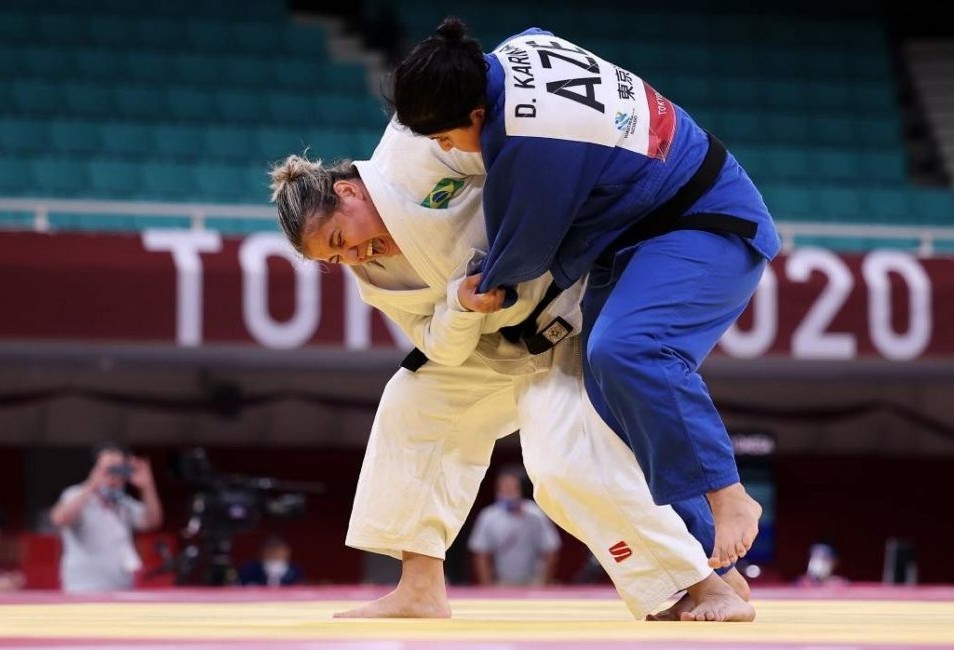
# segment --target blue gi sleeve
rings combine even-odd
[[[484,292],[500,286],[510,290],[515,284],[537,278],[549,269],[578,212],[595,186],[614,148],[582,142],[531,137],[507,137],[503,146],[492,162],[484,189],[484,206],[489,242],[489,252],[482,267],[483,277],[478,291]]]

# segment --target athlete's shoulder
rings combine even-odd
[[[514,39],[526,36],[554,36],[553,32],[537,27],[531,27],[523,31],[509,36],[498,44],[496,49],[510,41],[514,40]]]

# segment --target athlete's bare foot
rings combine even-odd
[[[732,565],[748,552],[758,533],[758,521],[762,513],[762,507],[747,494],[740,482],[706,494],[713,512],[715,531],[715,538],[712,556],[709,560],[709,566],[713,568],[724,568]]]
[[[692,599],[695,605],[691,610],[680,612],[680,621],[712,621],[725,622],[734,621],[745,622],[755,620],[755,611],[753,607],[742,599],[725,580],[713,573],[709,577],[687,589],[687,593]]]
[[[354,609],[335,613],[333,618],[451,618],[451,608],[447,597],[443,569],[443,561],[438,558],[405,552],[402,558],[402,575],[396,588],[391,592],[376,600]]]
[[[673,606],[654,614],[650,614],[646,616],[646,621],[679,621],[683,612],[689,612],[697,605],[687,591]],[[738,570],[733,568],[720,577],[743,601],[748,602],[751,596],[751,591],[747,582]]]
[[[437,597],[433,594],[412,593],[399,587],[388,594],[376,600],[354,609],[335,613],[333,618],[451,618],[451,608],[445,594],[443,598]]]

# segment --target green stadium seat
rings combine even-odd
[[[199,191],[195,178],[194,166],[190,165],[174,163],[160,163],[148,161],[142,164],[143,190],[146,196],[153,200],[180,201],[193,201],[197,200],[206,201],[208,197],[203,196]]]
[[[141,158],[148,157],[155,148],[154,131],[148,126],[141,124],[115,122],[102,125],[101,132],[104,154],[111,155],[116,157]]]
[[[122,57],[115,52],[98,49],[84,49],[75,51],[76,68],[78,76],[85,81],[113,82],[124,77],[125,71],[125,63]]]
[[[47,153],[53,145],[51,140],[48,123],[44,121],[25,118],[0,118],[0,153],[7,155],[12,154]]]
[[[915,188],[911,190],[910,200],[916,225],[929,225],[947,227],[954,227],[954,192],[949,188]]]
[[[142,173],[138,164],[125,162],[92,160],[88,164],[88,172],[92,189],[95,196],[122,199],[135,199],[142,193],[143,184]]]
[[[206,154],[203,135],[205,130],[201,127],[189,125],[178,125],[160,124],[155,127],[154,132],[155,140],[154,149],[155,153],[164,158],[176,160],[193,160]]]
[[[842,149],[829,149],[815,148],[812,153],[810,163],[817,178],[824,181],[851,184],[861,182],[865,179],[859,154],[854,151]]]
[[[765,182],[761,182],[759,187],[766,204],[776,220],[807,221],[817,221],[822,220],[819,214],[812,191],[801,186]]]
[[[123,117],[129,119],[154,120],[168,116],[169,112],[165,93],[159,88],[143,86],[119,86],[116,91],[118,114]]]
[[[244,201],[251,192],[246,186],[246,173],[244,167],[236,165],[214,164],[201,164],[194,167],[195,180],[199,190],[209,201],[216,202],[236,203]]]
[[[40,13],[36,18],[36,27],[38,40],[50,45],[63,46],[81,46],[86,44],[86,32],[82,29],[77,29],[77,15],[71,14]]]
[[[173,82],[177,79],[177,71],[174,64],[174,57],[163,53],[137,50],[124,53],[126,73],[125,77],[119,81],[126,83],[158,83],[167,84]]]
[[[234,53],[234,50],[230,26],[222,21],[188,20],[184,26],[184,42],[188,48],[197,52],[220,53]]]
[[[4,9],[0,11],[0,43],[6,46],[35,44],[38,37],[33,16],[22,11],[12,11]]]
[[[30,161],[30,169],[34,183],[33,187],[34,193],[41,196],[48,195],[67,198],[81,198],[88,195],[90,184],[85,164],[76,160],[51,157],[42,157]]]
[[[181,52],[173,56],[173,66],[176,82],[189,85],[193,84],[202,85],[212,85],[223,82],[225,70],[224,59],[213,54],[203,53]]]
[[[33,179],[32,170],[24,158],[10,156],[0,152],[0,193],[8,195],[17,195],[34,194],[35,183]]]
[[[68,120],[56,120],[49,123],[52,150],[58,153],[93,155],[102,152],[103,146],[99,129],[93,124],[87,122]]]
[[[257,145],[252,130],[245,128],[212,126],[204,130],[203,152],[206,157],[220,161],[239,160],[248,160],[258,157]]]
[[[861,174],[874,183],[897,184],[904,183],[907,179],[907,164],[904,152],[900,150],[869,151],[862,153],[860,157]]]
[[[252,124],[260,122],[267,116],[266,103],[261,93],[226,90],[215,90],[214,95],[215,115],[217,119],[229,122],[251,123]]]
[[[845,222],[866,223],[871,220],[865,208],[864,191],[858,189],[843,187],[818,187],[813,189],[818,208],[820,218],[831,223]]]
[[[114,15],[101,14],[89,16],[86,20],[86,30],[89,42],[93,45],[103,48],[118,50],[132,49],[138,47],[139,42],[134,23],[129,19]]]
[[[209,121],[218,117],[214,96],[211,91],[195,89],[184,87],[168,87],[166,91],[166,101],[173,119],[186,122],[195,121]]]
[[[45,47],[35,47],[25,48],[20,58],[21,63],[20,76],[36,78],[38,80],[54,81],[68,78],[75,73],[74,63],[69,50],[62,47],[49,46]]]
[[[254,88],[259,88],[271,90],[281,85],[288,85],[277,78],[276,71],[282,69],[284,62],[280,59],[264,56],[235,55],[226,57],[222,63],[219,82],[223,81],[232,86]]]
[[[104,84],[83,82],[66,82],[62,87],[65,98],[65,112],[72,116],[103,119],[111,116],[116,110],[117,97],[112,86]]]
[[[913,223],[914,209],[912,205],[910,192],[903,188],[869,187],[863,194],[865,213],[870,217],[870,221],[895,225],[908,225]]]
[[[774,182],[798,183],[811,180],[817,175],[812,165],[811,152],[810,148],[794,146],[767,148],[763,158],[763,167],[767,178]]]
[[[12,84],[12,91],[14,108],[21,116],[30,117],[44,116],[62,114],[65,105],[65,101],[61,84],[47,82],[15,80]]]

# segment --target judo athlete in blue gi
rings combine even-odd
[[[761,508],[741,486],[729,435],[698,371],[701,364],[753,295],[767,262],[777,254],[781,244],[769,212],[756,187],[734,157],[684,111],[631,72],[549,32],[532,28],[506,41],[486,55],[459,20],[447,18],[434,36],[419,42],[395,70],[392,100],[398,121],[417,133],[433,138],[444,148],[481,152],[485,163],[484,208],[490,246],[473,299],[464,303],[471,309],[491,311],[510,305],[514,285],[550,271],[559,290],[589,275],[583,304],[587,391],[598,412],[632,447],[646,475],[656,504],[671,504],[710,555],[710,566],[725,569],[744,556],[756,537]]]

